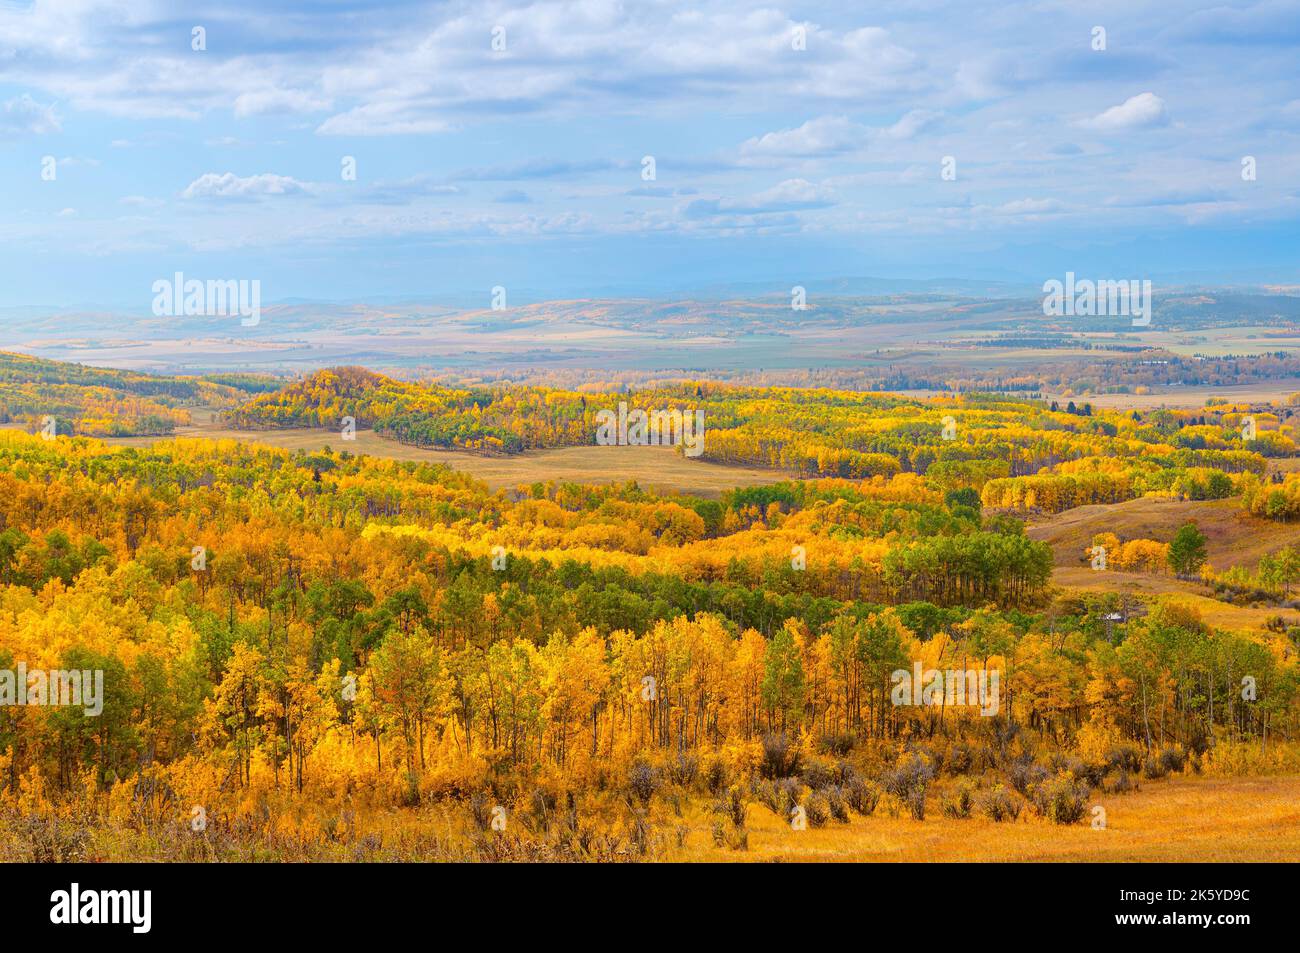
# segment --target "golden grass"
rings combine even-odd
[[[1283,546],[1300,542],[1300,524],[1285,524],[1258,518],[1244,512],[1236,500],[1182,501],[1157,497],[1144,497],[1119,503],[1078,507],[1058,514],[1036,518],[1026,529],[1031,538],[1047,542],[1052,547],[1056,566],[1087,568],[1081,557],[1095,534],[1112,531],[1123,540],[1145,537],[1167,543],[1182,524],[1193,521],[1206,537],[1209,564],[1219,571],[1235,566],[1253,567],[1261,557]]]
[[[1026,528],[1028,537],[1048,543],[1054,554],[1053,582],[1062,588],[1086,592],[1123,592],[1146,600],[1162,596],[1195,608],[1207,624],[1229,629],[1261,629],[1274,616],[1295,617],[1293,611],[1267,606],[1237,606],[1214,599],[1206,585],[1196,580],[1179,580],[1171,573],[1094,571],[1080,558],[1097,533],[1114,532],[1123,540],[1145,538],[1168,542],[1181,524],[1193,521],[1206,537],[1209,565],[1219,572],[1238,565],[1253,570],[1260,558],[1284,546],[1300,543],[1300,526],[1260,519],[1243,511],[1235,500],[1184,501],[1155,497],[1145,497],[1114,504],[1084,506],[1038,518]]]
[[[1158,408],[1200,409],[1206,406],[1207,399],[1214,397],[1242,403],[1267,403],[1283,400],[1298,389],[1293,381],[1283,380],[1224,386],[1170,387],[1155,386],[1149,394],[1079,394],[1068,396],[1053,392],[1044,392],[1044,399],[1057,401],[1063,407],[1070,399],[1078,403],[1089,403],[1096,407],[1111,409],[1148,411]],[[1066,356],[1066,352],[1053,352],[1053,356]],[[1042,352],[1037,352],[1040,360]]]
[[[711,816],[690,814],[681,822],[691,828],[685,848],[668,850],[668,860],[727,862],[785,861],[790,862],[906,861],[1091,862],[1167,861],[1171,862],[1300,861],[1300,776],[1209,778],[1195,776],[1143,782],[1140,791],[1123,795],[1095,794],[1089,801],[1089,813],[1081,824],[1060,827],[1023,811],[1018,822],[998,824],[983,817],[959,820],[941,816],[936,803],[925,821],[886,815],[883,804],[871,818],[852,815],[848,825],[831,821],[823,828],[796,831],[762,805],[749,806],[749,851],[714,847],[710,832]],[[1091,828],[1092,805],[1104,806],[1107,824],[1102,831]]]
[[[550,480],[592,484],[620,483],[632,479],[645,488],[689,493],[714,499],[732,488],[769,484],[794,477],[791,473],[769,469],[721,464],[683,457],[671,447],[589,446],[549,449],[508,456],[488,456],[458,451],[434,450],[404,445],[367,430],[357,430],[355,441],[343,441],[338,431],[318,429],[296,429],[261,431],[238,430],[210,422],[207,415],[195,414],[195,426],[178,428],[174,437],[228,439],[292,450],[318,451],[328,445],[333,449],[391,459],[440,463],[468,473],[497,489]],[[110,438],[104,442],[122,446],[149,446],[161,437]]]
[[[1180,776],[1158,781],[1142,781],[1141,790],[1123,795],[1095,793],[1082,822],[1058,826],[1035,815],[1027,805],[1016,822],[995,823],[981,816],[955,820],[941,815],[939,791],[930,792],[928,818],[917,822],[905,813],[890,815],[885,797],[873,815],[796,831],[764,805],[749,801],[746,825],[748,850],[715,846],[710,797],[681,797],[682,815],[675,814],[665,796],[653,799],[645,853],[632,840],[630,814],[620,795],[608,793],[580,797],[582,826],[593,835],[587,852],[562,850],[555,838],[528,824],[523,803],[512,806],[505,834],[478,833],[464,801],[440,801],[414,809],[356,808],[355,826],[338,804],[313,804],[269,813],[273,820],[233,834],[216,829],[197,836],[189,828],[188,815],[161,828],[144,830],[100,817],[69,817],[51,829],[47,820],[39,843],[71,845],[84,831],[85,843],[48,858],[36,851],[12,818],[0,817],[0,862],[40,859],[112,862],[224,861],[310,861],[623,860],[730,863],[800,862],[1300,862],[1300,773],[1241,777]],[[1105,808],[1105,829],[1092,828],[1093,805]]]

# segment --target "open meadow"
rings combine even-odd
[[[329,448],[389,459],[441,464],[467,473],[494,489],[511,489],[541,481],[605,484],[634,481],[645,488],[717,498],[726,490],[770,483],[793,475],[776,470],[721,464],[690,459],[668,447],[634,446],[549,448],[509,455],[462,452],[406,445],[365,428],[357,429],[352,440],[344,440],[339,431],[319,428],[262,430],[242,430],[213,421],[210,409],[194,410],[194,425],[177,428],[174,437],[240,441],[292,450],[316,452]],[[106,439],[112,445],[145,447],[157,442],[158,437],[119,437]]]
[[[761,808],[754,810],[746,860],[792,862],[1054,862],[1300,862],[1300,775],[1249,778],[1180,778],[1148,785],[1130,795],[1098,797],[1083,823],[1063,828],[1045,828],[1042,821],[1026,817],[1019,822],[997,823],[988,818],[958,819],[940,815],[920,822],[904,815],[863,818],[852,815],[847,823],[794,832],[789,824]],[[697,820],[685,847],[667,857],[708,861],[730,860],[735,855],[708,842],[705,824]],[[1091,810],[1095,805],[1105,808],[1105,827],[1093,827]]]

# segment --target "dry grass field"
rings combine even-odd
[[[1088,403],[1099,408],[1147,411],[1160,408],[1181,409],[1192,409],[1205,407],[1208,399],[1215,398],[1237,403],[1270,403],[1276,401],[1285,401],[1288,396],[1300,389],[1300,381],[1270,381],[1257,383],[1224,386],[1156,387],[1148,394],[1114,393],[1065,395],[1058,393],[1044,393],[1044,399],[1057,401],[1063,406],[1070,400],[1080,403]]]
[[[732,488],[772,483],[794,475],[782,471],[720,464],[686,458],[670,447],[598,446],[556,448],[507,456],[490,456],[458,451],[445,451],[408,446],[359,428],[355,441],[345,442],[338,431],[319,429],[295,429],[255,431],[235,430],[214,421],[209,412],[194,412],[195,425],[176,429],[176,436],[190,438],[231,439],[289,449],[316,451],[325,447],[385,458],[439,463],[468,473],[488,484],[493,490],[548,480],[600,484],[633,480],[647,488],[688,493],[713,498]],[[149,446],[160,437],[108,438],[107,443],[123,446]]]
[[[1017,820],[998,823],[978,814],[964,820],[943,815],[937,790],[930,796],[926,819],[919,821],[884,798],[870,817],[850,812],[847,819],[797,831],[769,808],[751,799],[746,808],[744,847],[726,844],[719,846],[712,835],[717,815],[708,796],[682,797],[678,814],[663,797],[650,806],[645,851],[634,846],[627,804],[617,793],[595,794],[582,799],[582,826],[607,845],[588,859],[705,863],[842,862],[988,862],[1083,863],[1106,862],[1300,862],[1300,774],[1228,777],[1183,775],[1156,781],[1142,780],[1140,789],[1121,795],[1093,792],[1082,821],[1059,826],[1024,807]],[[502,834],[477,830],[464,801],[435,802],[413,810],[358,808],[340,828],[340,806],[299,806],[263,829],[246,829],[239,837],[214,830],[196,839],[186,823],[148,831],[113,819],[66,818],[47,832],[64,841],[87,824],[78,857],[101,862],[256,860],[326,861],[538,859],[531,849],[554,843],[554,834],[538,827],[517,804]],[[19,830],[6,830],[0,817],[0,861],[29,860],[31,847]],[[1104,827],[1094,828],[1095,806],[1104,808]],[[318,837],[328,827],[338,836]]]
[[[1258,519],[1242,511],[1233,500],[1195,502],[1156,498],[1141,498],[1118,504],[1086,506],[1039,518],[1027,525],[1027,534],[1052,546],[1054,557],[1053,583],[1065,589],[1096,593],[1121,591],[1145,600],[1163,596],[1196,609],[1208,624],[1230,629],[1259,629],[1278,614],[1300,626],[1300,614],[1273,606],[1237,606],[1212,598],[1207,587],[1198,581],[1180,580],[1171,573],[1159,574],[1092,570],[1082,556],[1096,533],[1114,532],[1123,539],[1148,538],[1168,542],[1182,523],[1193,521],[1206,537],[1209,565],[1220,571],[1237,565],[1253,569],[1261,557],[1283,546],[1300,543],[1300,526]]]
[[[1229,629],[1263,628],[1268,620],[1279,615],[1300,626],[1300,614],[1273,606],[1237,606],[1213,598],[1202,582],[1177,579],[1171,572],[1158,574],[1109,570],[1102,572],[1094,571],[1082,557],[1096,533],[1114,532],[1123,540],[1146,537],[1167,543],[1182,524],[1193,521],[1206,537],[1209,566],[1220,571],[1239,565],[1253,570],[1261,557],[1287,545],[1300,544],[1300,526],[1259,519],[1241,510],[1234,501],[1180,501],[1162,498],[1141,498],[1117,504],[1085,506],[1037,519],[1026,526],[1029,537],[1049,543],[1054,555],[1053,583],[1065,589],[1096,593],[1121,591],[1140,598],[1169,597],[1196,609],[1207,623]]]
[[[683,821],[692,828],[684,849],[669,851],[669,859],[704,861],[813,861],[1162,862],[1300,861],[1300,776],[1210,778],[1190,776],[1161,781],[1143,781],[1140,791],[1124,795],[1094,795],[1089,802],[1090,812],[1079,825],[1057,826],[1024,812],[1017,822],[995,823],[985,818],[953,819],[941,816],[937,808],[922,822],[906,816],[889,817],[882,807],[867,819],[851,813],[848,825],[831,821],[824,828],[796,831],[763,806],[750,805],[748,852],[713,847],[708,815]],[[1100,804],[1106,811],[1106,829],[1091,828],[1091,806]]]
[[[1051,545],[1057,567],[1088,569],[1081,556],[1097,533],[1113,532],[1123,540],[1145,538],[1168,542],[1183,523],[1193,521],[1206,537],[1209,564],[1219,570],[1234,566],[1254,567],[1261,557],[1283,546],[1300,542],[1300,525],[1280,523],[1256,518],[1244,512],[1234,500],[1202,501],[1181,501],[1164,498],[1144,497],[1116,504],[1081,506],[1061,513],[1032,520],[1027,527],[1028,536]]]

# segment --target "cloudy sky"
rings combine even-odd
[[[179,271],[198,278],[260,278],[265,300],[457,295],[502,285],[526,296],[573,297],[770,281],[776,290],[833,276],[959,277],[1039,283],[1068,269],[1101,277],[1203,282],[1300,279],[1300,0],[1035,2],[918,0],[798,4],[659,0],[508,3],[338,0],[172,3],[143,0],[0,0],[0,304],[150,306],[152,281]]]

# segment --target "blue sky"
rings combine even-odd
[[[704,2],[369,3],[355,0],[189,4],[84,0],[0,1],[0,304],[149,308],[151,282],[181,270],[191,277],[260,279],[264,301],[487,294],[494,284],[548,298],[679,291],[712,284],[771,281],[775,291],[833,276],[956,277],[1037,283],[1064,272],[1191,282],[1300,282],[1300,4],[1293,2],[1042,2],[756,3]],[[1242,179],[1244,156],[1255,157],[1256,179]],[[341,176],[345,156],[356,158],[356,180]],[[206,50],[193,50],[194,27],[204,28]],[[643,157],[655,157],[655,179],[644,179]],[[41,177],[45,156],[55,159],[55,178]],[[947,156],[955,160],[955,179],[941,176]]]

